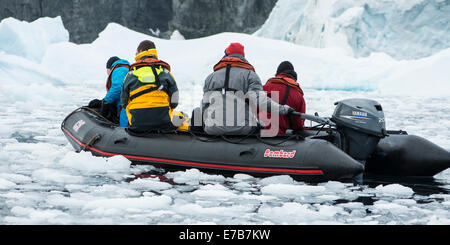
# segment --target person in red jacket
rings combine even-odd
[[[304,98],[304,93],[303,91],[297,82],[297,75],[291,62],[287,61],[283,61],[279,66],[276,73],[276,77],[269,79],[263,87],[264,91],[266,91],[267,95],[277,102],[283,105],[288,105],[296,111],[302,113],[306,113],[306,104]],[[305,120],[299,117],[289,115],[291,116],[279,116],[279,130],[278,135],[284,135],[289,128],[295,131],[299,131],[303,129]],[[279,93],[278,99],[272,96],[275,91]],[[272,117],[269,113],[267,118]],[[267,126],[269,129],[270,125]]]

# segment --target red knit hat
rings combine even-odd
[[[242,44],[238,43],[231,43],[227,49],[226,48],[225,53],[226,55],[235,54],[239,54],[245,57],[244,46]]]

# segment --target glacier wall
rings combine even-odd
[[[302,45],[319,48],[334,47],[340,49],[347,54],[356,57],[366,57],[375,52],[383,52],[397,59],[415,59],[429,56],[450,47],[450,0],[338,0],[279,0],[264,25],[255,34],[259,36],[283,40]]]

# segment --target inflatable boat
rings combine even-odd
[[[243,173],[255,176],[289,175],[299,181],[318,182],[333,180],[346,180],[359,178],[366,173],[394,176],[432,176],[450,167],[450,152],[420,137],[409,135],[403,131],[386,131],[384,114],[380,104],[375,101],[360,99],[351,99],[336,103],[336,110],[331,118],[327,118],[297,113],[296,115],[319,123],[315,127],[306,129],[302,132],[298,132],[271,138],[262,138],[257,135],[250,135],[245,137],[229,136],[216,137],[190,132],[157,133],[138,136],[129,133],[126,128],[122,128],[110,122],[94,110],[86,107],[78,108],[64,119],[61,126],[63,132],[76,151],[89,151],[98,156],[110,157],[121,154],[136,164],[149,164],[169,171],[196,168],[208,173],[227,175]]]

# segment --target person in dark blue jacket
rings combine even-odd
[[[119,118],[118,122],[121,127],[128,127],[128,121],[126,112],[125,108],[122,108],[121,95],[124,80],[128,73],[130,68],[130,64],[127,60],[121,59],[115,56],[110,58],[107,62],[106,66],[108,77],[107,81],[106,86],[107,93],[103,100],[94,100],[89,103],[89,107],[94,108],[99,108],[101,114],[113,122],[117,122],[117,118]]]

